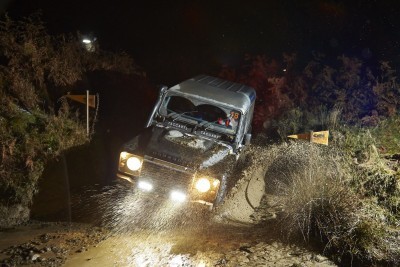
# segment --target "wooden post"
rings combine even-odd
[[[63,152],[61,155],[63,166],[63,173],[65,186],[66,196],[66,201],[67,219],[70,224],[72,220],[71,203],[70,185],[69,180],[68,167],[65,153]]]
[[[89,138],[89,90],[87,90],[86,93],[86,116],[87,128],[86,126],[87,130],[87,135]]]

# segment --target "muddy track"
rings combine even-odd
[[[45,223],[36,222],[12,229],[6,229],[0,232],[0,263],[4,266],[188,266],[330,266],[335,265],[322,255],[322,248],[313,248],[305,244],[302,240],[287,239],[285,233],[281,232],[279,215],[281,210],[279,206],[274,205],[273,195],[265,195],[265,171],[274,156],[274,151],[269,151],[253,145],[244,155],[235,174],[235,180],[224,202],[212,212],[204,207],[187,205],[179,206],[160,200],[146,197],[128,188],[119,185],[107,187],[98,187],[73,195],[71,208],[73,221],[85,222],[85,224]]]
[[[33,223],[14,229],[1,232],[0,255],[2,266],[273,266],[334,266],[331,262],[312,249],[280,239],[280,233],[273,227],[274,223],[255,226],[231,225],[202,221],[203,227],[179,227],[175,229],[167,229],[161,230],[140,228],[122,233],[117,233],[111,229],[98,228],[88,224]]]

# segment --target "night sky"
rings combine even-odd
[[[3,0],[0,5],[2,13],[6,12],[15,19],[40,10],[50,33],[80,32],[84,34],[91,33],[96,36],[101,48],[116,51],[127,51],[148,74],[149,78],[155,82],[171,84],[200,73],[217,74],[222,65],[239,66],[245,54],[264,54],[270,57],[280,59],[283,53],[297,53],[299,58],[307,62],[314,52],[321,52],[333,58],[343,54],[350,56],[356,56],[366,61],[391,60],[395,66],[400,66],[400,1],[366,1],[357,0],[351,1],[316,0],[304,1],[285,0],[275,1],[216,1],[108,1],[20,0]]]

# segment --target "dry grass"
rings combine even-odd
[[[279,145],[280,152],[269,166],[266,173],[267,190],[269,194],[273,194],[277,196],[275,204],[282,207],[281,224],[283,231],[290,236],[300,235],[306,242],[317,239],[323,243],[327,252],[338,262],[342,262],[347,259],[355,259],[361,262],[385,262],[391,264],[398,264],[400,259],[400,253],[398,249],[399,240],[393,237],[400,233],[399,229],[393,228],[382,214],[387,215],[388,211],[378,205],[371,205],[370,200],[354,188],[354,171],[341,150],[336,147],[324,147],[303,142],[292,142],[294,143]]]
[[[307,132],[311,130],[324,130],[328,129],[330,130],[337,129],[339,126],[341,114],[341,108],[337,107],[329,110],[324,106],[318,106],[313,109],[313,111],[309,111],[305,109],[298,108],[294,108],[284,113],[276,120],[272,121],[272,127],[277,133],[282,140],[286,140],[288,135],[295,134],[303,132]]]

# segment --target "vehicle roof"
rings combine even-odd
[[[170,88],[169,91],[189,97],[195,97],[199,99],[204,100],[210,103],[215,102],[216,105],[221,105],[228,106],[232,108],[240,110],[243,114],[247,112],[254,101],[256,97],[256,93],[253,88],[242,84],[236,83],[218,78],[205,75],[200,75],[182,82]]]

